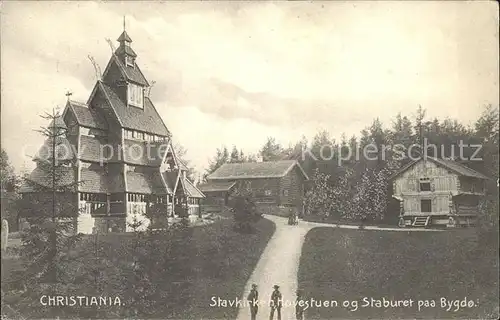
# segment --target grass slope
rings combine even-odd
[[[176,253],[188,258],[189,264],[186,274],[170,274],[164,288],[168,294],[162,309],[158,309],[159,314],[154,318],[191,319],[234,319],[239,311],[234,307],[221,308],[209,307],[213,296],[228,299],[234,299],[242,296],[245,286],[263,251],[275,230],[274,223],[266,219],[261,219],[255,224],[256,232],[252,234],[241,234],[233,231],[233,219],[226,217],[211,224],[192,228],[191,245],[184,247],[181,238]],[[139,298],[139,293],[129,292],[123,286],[127,284],[127,267],[132,261],[130,254],[122,250],[134,236],[130,234],[108,234],[99,236],[99,245],[106,260],[99,268],[101,272],[99,281],[100,289],[95,289],[88,275],[77,281],[72,288],[71,295],[97,295],[126,298],[127,294],[135,298]],[[125,306],[100,309],[97,315],[87,308],[70,308],[63,313],[66,318],[94,317],[103,318],[122,318],[130,312],[125,310],[129,301],[123,301]],[[82,261],[76,261],[70,272],[75,274],[94,263],[91,236],[81,243],[77,252],[90,251],[91,255]],[[22,268],[19,258],[2,256],[2,291],[5,289],[3,285],[13,270]],[[50,308],[43,315],[61,316],[62,309]],[[13,296],[8,299],[10,305],[15,306],[17,297]],[[146,318],[150,316],[138,314],[137,317]],[[141,305],[147,305],[149,301],[142,301]],[[172,260],[180,261],[171,255]],[[166,279],[157,279],[157,283]],[[151,307],[157,308],[158,304]]]
[[[219,297],[223,299],[234,299],[242,296],[246,284],[268,242],[276,229],[274,223],[266,219],[260,219],[256,226],[256,234],[241,234],[232,230],[232,220],[225,220],[203,228],[197,228],[194,233],[194,237],[197,248],[196,279],[192,293],[193,303],[189,308],[182,311],[177,315],[181,319],[235,319],[239,308],[232,307],[222,308],[210,307],[211,297]]]
[[[308,233],[303,247],[299,270],[299,288],[303,288],[307,297],[319,300],[337,300],[339,307],[313,307],[306,311],[307,319],[372,318],[392,319],[397,318],[452,318],[463,317],[483,319],[498,313],[498,246],[495,241],[490,247],[479,244],[473,230],[450,232],[429,233],[419,232],[388,232],[325,228],[315,228]],[[413,307],[386,308],[362,307],[364,297],[379,299],[414,299]],[[466,298],[473,301],[476,306],[469,308],[461,308],[457,311],[447,311],[440,306],[441,296],[451,300]],[[417,300],[435,300],[436,307],[423,308],[419,311],[417,307]],[[358,309],[354,311],[342,307],[343,300],[358,300]]]

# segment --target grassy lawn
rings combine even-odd
[[[432,233],[420,232],[396,232],[323,228],[315,228],[307,234],[302,253],[299,270],[299,288],[304,289],[306,297],[318,300],[337,300],[339,307],[313,307],[306,310],[307,319],[374,318],[388,319],[401,318],[468,318],[485,319],[498,313],[498,269],[498,246],[497,237],[488,245],[480,244],[474,230]],[[363,297],[373,298],[379,300],[383,297],[396,300],[413,299],[413,306],[390,308],[364,306]],[[441,308],[441,296],[451,300],[462,300],[466,298],[473,301],[474,306],[470,308],[461,308],[457,311]],[[343,300],[358,300],[357,310],[342,307]],[[418,300],[428,300],[428,308],[423,306],[418,311]],[[430,300],[435,300],[435,308]]]
[[[177,315],[177,319],[234,319],[237,315],[238,309],[233,307],[221,308],[210,307],[212,296],[230,299],[239,298],[243,294],[245,285],[249,278],[267,244],[276,229],[274,223],[266,219],[260,219],[256,226],[257,232],[253,234],[243,235],[232,230],[232,220],[224,220],[204,228],[195,228],[194,237],[197,248],[196,271],[196,277],[192,289],[192,302],[187,309],[181,310]]]
[[[75,317],[122,318],[130,314],[130,305],[139,303],[142,308],[153,309],[152,313],[136,315],[141,318],[203,319],[234,319],[239,311],[233,307],[221,308],[209,307],[212,296],[230,299],[242,296],[245,285],[275,229],[274,223],[266,219],[260,219],[256,224],[256,232],[251,234],[241,234],[233,231],[233,220],[226,217],[207,225],[193,227],[189,244],[183,245],[187,239],[171,239],[166,241],[180,240],[178,247],[167,254],[153,247],[153,252],[158,255],[167,256],[167,264],[175,264],[174,269],[162,271],[158,269],[152,274],[153,282],[163,289],[163,297],[155,300],[161,302],[149,306],[152,300],[148,298],[137,298],[141,295],[132,288],[128,288],[131,275],[129,266],[133,260],[129,249],[133,234],[111,234],[99,236],[98,246],[102,256],[107,258],[100,260],[94,257],[95,244],[93,236],[86,236],[74,253],[86,252],[87,256],[76,261],[70,273],[88,275],[77,279],[68,294],[73,295],[86,295],[119,296],[125,305],[119,308],[114,307],[97,311],[74,308],[58,315],[60,309],[54,308],[43,313],[45,318],[59,316],[70,319]],[[2,281],[14,269],[21,267],[19,259],[2,257]],[[100,273],[97,287],[87,270],[97,265]],[[16,306],[14,297],[8,301],[11,306]],[[9,269],[7,273],[3,271],[6,264]],[[140,301],[130,301],[131,297]]]
[[[381,221],[368,221],[364,223],[357,221],[353,221],[347,218],[341,219],[329,216],[325,217],[320,215],[316,215],[310,214],[312,215],[305,215],[303,218],[304,221],[332,224],[336,225],[337,224],[346,225],[361,226],[359,225],[372,226],[385,227],[394,228],[398,226],[398,217],[393,217],[391,216]]]

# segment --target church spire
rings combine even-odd
[[[115,53],[122,61],[124,63],[128,65],[132,65],[133,66],[134,61],[137,56],[135,52],[132,50],[131,45],[132,40],[126,31],[126,26],[125,15],[123,18],[123,31],[122,33],[117,40],[120,44],[118,48]]]
[[[130,46],[130,44],[132,41],[126,31],[126,23],[125,16],[123,16],[123,31],[119,38],[116,40],[121,43],[119,44],[122,45],[126,45]]]

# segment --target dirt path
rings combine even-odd
[[[286,218],[266,214],[266,218],[272,221],[276,224],[276,230],[263,253],[258,263],[245,287],[245,291],[241,299],[245,301],[253,283],[258,285],[259,296],[260,304],[257,319],[269,319],[270,308],[268,303],[275,284],[279,285],[283,297],[284,305],[282,309],[282,320],[286,320],[295,319],[295,309],[292,303],[294,302],[298,279],[297,278],[300,256],[305,236],[310,229],[317,227],[330,227],[335,228],[358,229],[358,226],[344,225],[336,225],[320,223],[300,221],[299,226],[289,226]],[[441,230],[423,229],[386,228],[370,226],[366,226],[365,230],[377,230],[413,232],[424,231],[439,231]],[[237,319],[242,320],[250,319],[250,314],[249,307],[245,306],[240,308]]]
[[[242,298],[245,299],[249,292],[253,283],[258,284],[259,298],[260,302],[259,309],[257,316],[258,319],[269,319],[270,309],[268,302],[275,284],[279,285],[284,301],[288,301],[293,302],[295,298],[295,293],[297,286],[297,275],[300,255],[303,241],[306,234],[311,227],[304,224],[296,226],[291,226],[287,225],[287,219],[275,216],[267,215],[266,218],[276,223],[276,230],[263,253],[245,288],[245,292]],[[284,306],[282,309],[282,320],[289,319],[295,319],[294,310],[293,306]],[[244,308],[239,309],[238,320],[250,319],[250,312],[248,307]]]

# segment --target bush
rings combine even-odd
[[[254,225],[261,217],[257,210],[255,202],[251,196],[251,195],[241,193],[234,196],[232,200],[231,207],[234,213],[234,229],[239,232],[244,233],[251,233],[255,231]]]

